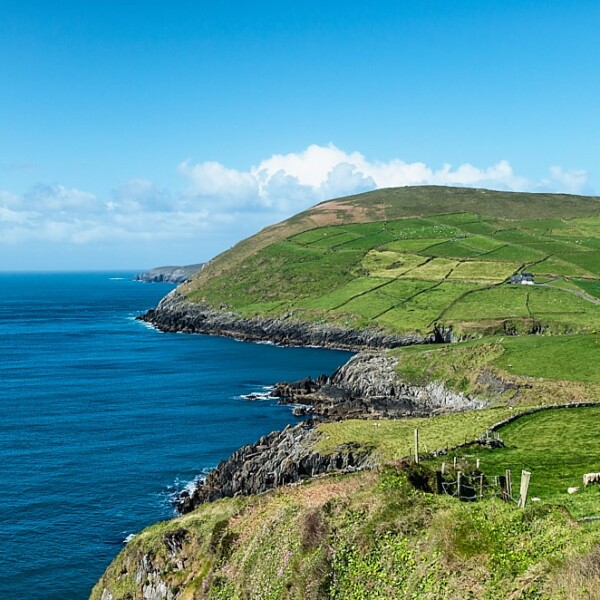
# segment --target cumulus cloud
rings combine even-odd
[[[20,198],[20,204],[28,210],[38,211],[42,213],[65,213],[74,214],[81,213],[85,214],[94,213],[102,210],[102,203],[97,199],[95,195],[75,188],[68,188],[64,186],[56,184],[51,185],[39,184]]]
[[[195,239],[202,233],[213,236],[228,231],[229,239],[241,237],[260,227],[293,214],[323,200],[381,188],[412,185],[450,185],[528,191],[580,192],[587,182],[587,173],[582,170],[568,170],[558,166],[551,166],[546,179],[532,181],[515,173],[510,163],[504,159],[492,165],[481,167],[466,163],[455,166],[450,164],[433,167],[421,162],[406,162],[397,158],[386,161],[369,160],[359,152],[347,152],[330,144],[325,146],[312,145],[298,153],[276,154],[245,170],[238,170],[213,161],[195,163],[188,159],[180,163],[176,169],[181,178],[181,189],[168,191],[145,179],[132,179],[117,186],[108,198],[100,198],[92,193],[58,184],[39,184],[23,195],[0,190],[0,243],[6,244],[36,240],[76,244],[125,243]],[[208,256],[223,247],[209,250]]]

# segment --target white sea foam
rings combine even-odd
[[[126,544],[133,540],[136,534],[130,533],[132,534],[129,534],[124,538],[123,543]]]

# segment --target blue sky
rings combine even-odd
[[[85,1],[23,2],[0,2],[0,269],[132,269],[205,260],[256,230],[327,198],[378,187],[434,183],[520,190],[600,194],[600,72],[597,67],[600,5],[592,1],[519,1],[319,2]]]

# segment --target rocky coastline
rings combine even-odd
[[[185,282],[202,268],[203,263],[180,266],[172,266],[156,267],[144,272],[139,273],[134,276],[132,280],[147,283],[168,283],[179,284]]]
[[[391,334],[371,329],[357,330],[332,324],[304,322],[290,316],[273,318],[259,317],[243,317],[225,308],[215,309],[201,303],[189,302],[175,289],[163,298],[157,307],[146,312],[139,319],[151,324],[161,331],[195,333],[227,336],[246,341],[258,341],[269,342],[281,345],[297,345],[352,350],[383,348],[391,348],[416,344],[433,343],[441,343],[454,341],[452,329],[435,329],[428,335],[409,334],[405,335]]]
[[[312,417],[297,425],[262,437],[257,443],[242,447],[223,461],[190,491],[184,491],[174,500],[179,513],[188,513],[201,504],[221,498],[262,493],[277,486],[294,483],[323,473],[349,471],[374,466],[375,462],[368,449],[343,447],[331,454],[323,455],[313,449],[320,433],[315,425],[318,420],[338,420],[350,418],[391,418],[427,416],[440,412],[455,412],[482,408],[487,404],[483,400],[449,390],[441,383],[430,383],[424,386],[416,386],[400,381],[396,372],[397,359],[385,354],[384,349],[416,344],[454,342],[451,330],[435,330],[428,336],[388,334],[373,330],[355,330],[329,324],[303,322],[290,318],[242,317],[224,307],[218,310],[199,303],[188,302],[176,288],[162,299],[158,306],[138,318],[162,331],[222,335],[248,341],[266,341],[283,345],[317,346],[358,351],[351,359],[332,374],[298,381],[277,383],[271,393],[282,404],[293,405],[294,415]]]
[[[283,404],[296,405],[296,415],[308,414],[327,419],[368,418],[373,419],[429,416],[439,412],[457,412],[485,408],[486,400],[449,390],[441,382],[431,382],[423,386],[410,385],[399,380],[396,371],[397,359],[378,351],[362,351],[354,356],[329,377],[321,376],[315,380],[308,378],[295,382],[277,383],[272,393]]]
[[[396,360],[379,352],[365,351],[356,355],[329,377],[323,375],[316,380],[307,378],[297,382],[276,384],[272,394],[283,404],[302,405],[303,413],[325,420],[355,418],[395,418],[413,416],[428,416],[438,412],[453,412],[483,408],[487,404],[483,400],[447,390],[442,384],[429,384],[425,386],[411,386],[398,381],[395,372]],[[330,472],[347,472],[377,465],[377,461],[366,447],[343,446],[333,453],[324,455],[314,450],[319,434],[315,418],[262,437],[257,443],[242,447],[208,474],[205,480],[198,482],[191,493],[184,491],[176,499],[177,510],[183,514],[191,511],[201,504],[221,498],[262,493],[270,489]]]
[[[304,421],[293,427],[289,426],[282,431],[276,431],[262,437],[254,444],[243,446],[209,473],[203,481],[198,482],[193,492],[182,491],[176,500],[176,506],[179,514],[187,514],[201,504],[225,497],[259,494],[276,487],[301,481],[326,472],[352,472],[372,465],[368,449],[341,448],[335,453],[323,455],[312,449],[320,434],[312,421]]]

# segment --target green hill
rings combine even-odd
[[[290,317],[302,321],[333,323],[357,329],[372,328],[391,333],[429,333],[436,326],[450,327],[462,337],[502,331],[579,332],[600,328],[600,200],[594,197],[500,192],[487,190],[422,186],[381,190],[322,203],[279,224],[267,228],[210,261],[200,273],[179,289],[189,301],[227,309],[243,316]],[[510,284],[511,276],[524,272],[533,273],[535,285]]]
[[[597,485],[582,489],[581,474],[598,469],[599,443],[596,424],[600,414],[599,407],[548,410],[524,416],[499,429],[506,447],[492,450],[471,446],[414,466],[401,463],[351,475],[334,476],[272,491],[260,496],[228,498],[205,504],[187,515],[149,527],[131,540],[92,591],[92,600],[121,600],[140,597],[167,597],[186,599],[300,599],[366,600],[400,598],[430,599],[499,598],[551,600],[597,598],[600,523],[596,519],[599,495]],[[410,453],[414,425],[441,447],[464,435],[478,435],[499,418],[506,417],[506,409],[452,415],[453,425],[443,416],[417,422],[413,420],[381,421],[382,427],[396,429],[394,439]],[[513,494],[518,495],[520,469],[531,470],[530,501],[525,510],[499,499],[494,479],[508,468],[514,473]],[[452,466],[454,456],[464,477],[483,478],[462,501],[454,496],[457,473]],[[444,493],[436,495],[432,476],[445,460]],[[566,493],[568,485],[581,488],[575,494]],[[374,422],[365,422],[372,431]]]
[[[395,598],[523,598],[552,599],[599,598],[599,486],[582,486],[582,474],[599,471],[600,361],[600,199],[575,196],[509,193],[457,188],[422,187],[384,190],[326,202],[248,238],[211,261],[148,316],[166,330],[237,334],[246,328],[251,339],[273,338],[274,324],[289,323],[323,331],[319,343],[336,330],[379,330],[418,343],[443,326],[469,340],[454,344],[419,344],[362,353],[380,366],[359,377],[351,368],[345,375],[361,397],[364,418],[320,422],[302,432],[303,424],[241,449],[216,469],[218,486],[244,480],[248,489],[237,488],[175,519],[151,526],[134,537],[116,558],[91,593],[94,600],[123,600],[140,597],[228,599],[301,599],[365,600]],[[444,394],[480,399],[484,409],[453,413],[452,403],[432,406],[429,417],[368,420],[376,403],[401,403],[429,385]],[[531,472],[529,501],[524,509],[516,505],[522,469]],[[252,495],[260,480],[293,483]],[[511,494],[498,486],[507,469],[515,476]],[[533,275],[534,285],[511,283],[512,276],[525,272]],[[324,402],[353,402],[338,387]],[[418,432],[420,463],[413,463],[415,428]],[[509,336],[505,333],[563,333],[559,336]],[[315,464],[335,464],[334,472],[313,470]],[[339,474],[346,464],[361,472]],[[299,479],[279,477],[296,469]]]

